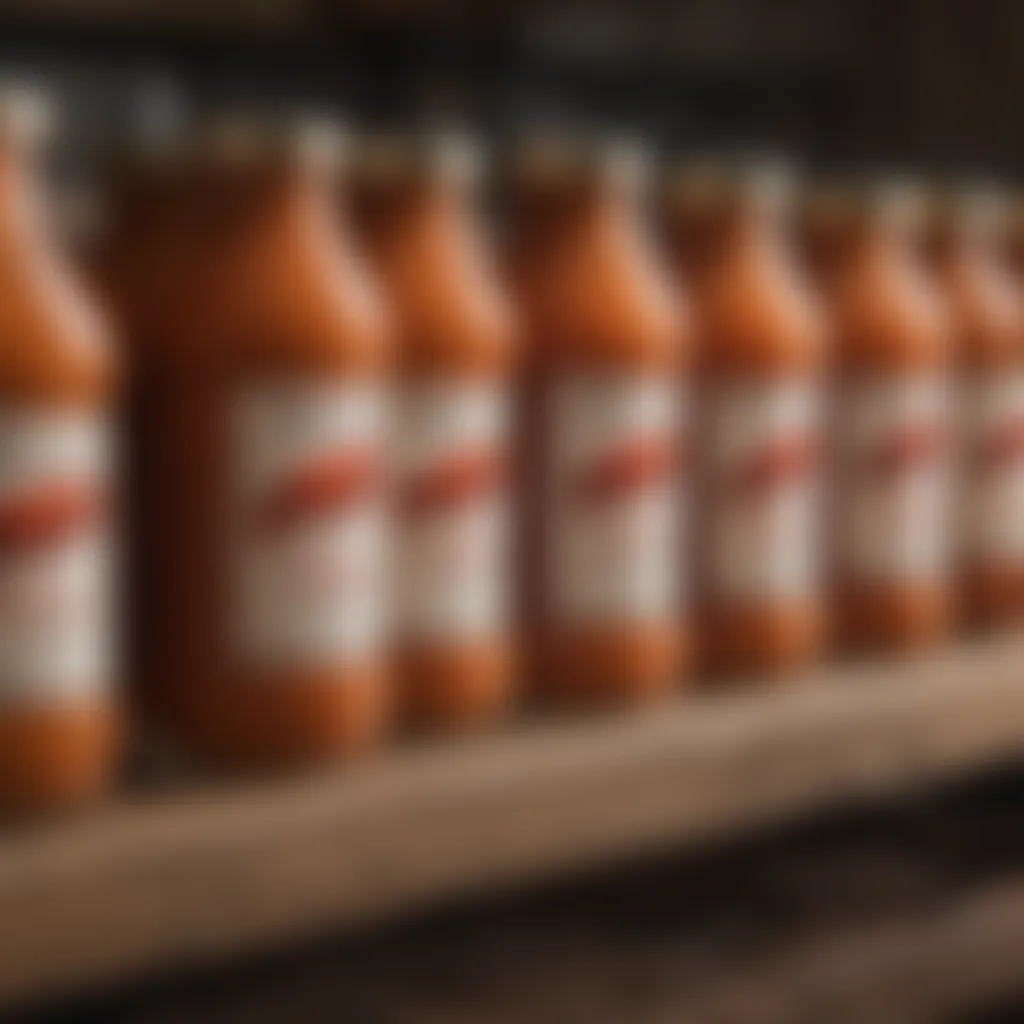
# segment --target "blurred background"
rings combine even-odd
[[[58,162],[70,182],[88,180],[104,150],[126,133],[216,101],[248,96],[338,110],[358,125],[458,121],[490,137],[547,122],[619,130],[654,141],[667,153],[762,149],[794,155],[809,168],[861,167],[991,176],[1014,183],[1024,175],[1024,134],[1017,125],[1024,100],[1024,5],[1010,0],[704,0],[497,4],[283,0],[6,0],[0,7],[0,68],[51,88],[63,110]],[[805,820],[746,830],[694,851],[616,858],[614,864],[524,892],[478,895],[414,920],[224,960],[186,972],[171,970],[80,997],[44,992],[37,1019],[196,1021],[504,1022],[746,1020],[858,1021],[1015,1020],[1024,1010],[1024,965],[1013,958],[1024,932],[1024,826],[1020,812],[1021,772],[1014,758],[1000,756],[914,790],[890,794],[866,807],[818,809]],[[915,960],[917,945],[930,934],[943,936],[929,958]],[[824,949],[821,969],[807,982],[800,970]],[[739,986],[743,999],[723,1011],[722,993]],[[885,973],[889,962],[904,965],[898,976]]]
[[[240,94],[305,99],[339,106],[358,120],[462,118],[490,132],[536,119],[568,119],[628,129],[674,147],[767,146],[791,151],[816,164],[857,163],[1018,173],[1024,163],[1024,142],[1012,128],[1024,89],[1018,61],[1024,10],[1011,0],[832,0],[679,0],[498,5],[411,2],[349,3],[306,0],[8,0],[0,17],[0,51],[5,65],[38,73],[57,85],[68,103],[71,147],[93,145],[146,105],[170,102],[170,95],[197,100]]]

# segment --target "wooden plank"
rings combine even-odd
[[[855,928],[767,958],[726,983],[718,983],[705,992],[675,990],[663,999],[660,1013],[649,1019],[670,1022],[684,1005],[687,1020],[695,1022],[755,1022],[759,1024],[812,1024],[826,1019],[831,1024],[860,1024],[864,1021],[939,1021],[970,1013],[988,1001],[1009,997],[1019,991],[1024,961],[1024,884],[1019,879],[980,890],[954,905],[879,926]]]
[[[342,772],[256,784],[198,787],[184,793],[138,794],[87,818],[0,838],[0,999],[3,1003],[119,979],[152,969],[189,966],[214,957],[380,919],[453,897],[536,879],[648,850],[701,841],[832,803],[905,789],[973,767],[1019,756],[1024,742],[1023,642],[1000,638],[902,662],[826,668],[788,688],[756,688],[683,700],[636,715],[525,721],[498,735],[403,749]]]

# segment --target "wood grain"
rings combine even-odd
[[[904,790],[970,769],[1018,758],[1024,746],[1024,642],[997,638],[910,660],[824,669],[785,689],[751,687],[681,700],[641,714],[519,722],[497,735],[404,748],[345,771],[272,782],[191,786],[182,791],[135,794],[86,818],[0,837],[0,1002],[7,1004],[165,968],[176,968],[392,916],[449,899],[625,858],[634,853],[697,843],[823,806]]]

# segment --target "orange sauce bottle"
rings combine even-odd
[[[395,317],[400,385],[395,439],[398,509],[395,593],[401,694],[409,719],[422,725],[466,726],[492,719],[506,708],[513,694],[516,657],[513,622],[508,481],[513,343],[512,313],[486,246],[475,200],[480,157],[467,140],[449,134],[372,142],[365,149],[356,189],[363,232]]]
[[[958,599],[967,622],[983,625],[1016,619],[1024,610],[1024,305],[1001,241],[1006,222],[1006,203],[994,191],[976,187],[946,198],[934,213],[930,234],[931,254],[951,319],[955,363],[958,368],[959,457],[958,461],[959,563]]]
[[[949,327],[945,309],[924,264],[921,197],[910,188],[891,182],[856,191],[849,205],[842,243],[827,292],[834,350],[833,435],[835,461],[831,513],[834,527],[833,574],[838,634],[849,647],[911,648],[933,643],[949,629],[951,611],[952,524],[950,515],[951,421],[949,386]]]
[[[78,288],[57,247],[40,196],[36,160],[45,114],[38,97],[11,91],[0,96],[0,331],[4,340],[0,352],[0,811],[32,812],[76,802],[101,791],[109,780],[118,748],[117,645],[115,633],[113,447],[112,401],[116,373],[106,328]]]
[[[184,148],[155,192],[142,188],[136,198],[144,205],[159,195],[168,215],[151,215],[149,237],[140,238],[130,202],[114,227],[106,258],[108,286],[124,320],[135,377],[132,471],[136,595],[140,618],[137,669],[148,705],[171,734],[196,755],[230,765],[271,765],[317,760],[362,749],[378,737],[387,719],[390,691],[386,652],[386,537],[387,324],[381,303],[347,225],[336,214],[337,135],[329,127],[241,112],[212,118]]]
[[[698,409],[700,496],[698,507],[700,632],[703,659],[713,672],[774,672],[799,667],[815,659],[822,647],[825,623],[819,550],[821,423],[824,347],[820,312],[797,263],[792,246],[791,199],[788,174],[770,164],[738,164],[721,175],[716,193],[706,195],[706,251],[694,283],[700,405]]]
[[[525,147],[512,167],[511,271],[527,330],[525,465],[532,501],[526,561],[531,571],[527,604],[534,631],[534,677],[545,695],[582,703],[634,702],[669,690],[680,682],[689,643],[680,604],[681,448],[685,327],[665,272],[642,225],[637,205],[644,166],[637,153],[622,147],[552,142]]]

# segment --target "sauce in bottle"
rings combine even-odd
[[[545,695],[582,703],[631,702],[670,690],[680,681],[688,642],[678,594],[682,577],[680,449],[684,398],[682,371],[684,323],[642,224],[636,203],[643,162],[630,150],[552,142],[524,149],[513,167],[511,268],[528,331],[525,464],[532,502],[526,562],[532,574],[526,591],[535,636],[533,677]]]
[[[37,97],[10,91],[0,94],[0,352],[0,811],[33,812],[79,801],[104,789],[114,766],[119,729],[115,684],[112,452],[111,410],[115,372],[106,329],[79,291],[59,253],[40,197],[36,157],[44,113]]]
[[[484,243],[474,200],[479,158],[466,139],[441,135],[403,140],[380,140],[366,149],[357,183],[358,206],[364,234],[397,323],[400,385],[395,442],[398,509],[395,591],[401,692],[408,718],[422,725],[457,726],[490,720],[505,709],[512,697],[516,659],[513,639],[508,482],[513,342],[512,316]]]
[[[933,642],[947,631],[951,613],[950,418],[948,387],[949,336],[946,312],[924,264],[921,197],[897,183],[871,187],[851,199],[841,252],[828,291],[834,358],[833,438],[836,461],[832,493],[833,561],[837,630],[844,643],[856,647],[915,647]]]
[[[139,238],[131,215],[121,221],[109,246],[110,287],[125,316],[135,377],[133,479],[137,591],[141,614],[138,668],[150,705],[173,735],[195,754],[227,764],[262,765],[310,761],[363,748],[377,737],[386,721],[390,692],[384,647],[386,526],[385,473],[387,328],[380,303],[336,204],[336,135],[325,126],[239,114],[212,119],[156,192],[174,216],[153,216],[148,223],[164,237]],[[155,251],[157,259],[133,278],[130,270]]]
[[[821,408],[824,352],[821,316],[792,252],[789,189],[786,173],[771,165],[751,164],[735,166],[726,176],[708,216],[714,227],[704,269],[695,280],[699,388],[700,500],[697,510],[700,564],[700,622],[703,659],[713,672],[775,672],[808,664],[821,650],[825,620],[819,552]]]
[[[1024,306],[1000,239],[1008,211],[999,194],[977,187],[946,198],[933,215],[929,247],[951,319],[954,357],[958,370],[959,455],[958,464],[959,562],[958,598],[966,621],[980,625],[1012,620],[1024,612]]]

